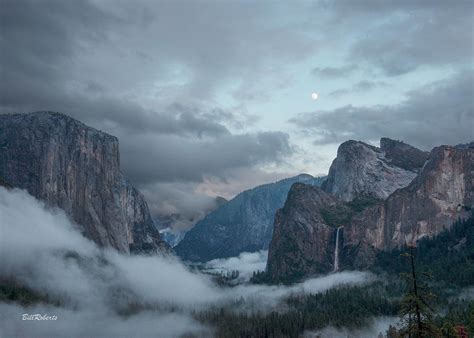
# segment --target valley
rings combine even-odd
[[[2,115],[0,119],[1,162],[0,213],[2,217],[2,257],[5,263],[0,270],[0,307],[3,313],[54,313],[66,323],[74,317],[82,323],[76,334],[89,336],[84,319],[98,315],[105,323],[100,330],[102,335],[112,335],[116,327],[130,335],[137,330],[151,335],[158,330],[171,336],[262,337],[310,337],[333,335],[402,337],[409,328],[403,321],[408,298],[412,297],[410,273],[430,292],[429,307],[423,309],[423,321],[435,335],[456,336],[459,326],[472,333],[474,304],[474,224],[472,215],[473,201],[474,144],[435,147],[430,153],[422,152],[402,142],[382,139],[380,148],[352,141],[342,144],[327,177],[316,178],[305,174],[248,190],[223,203],[197,223],[173,249],[163,241],[156,225],[150,226],[151,218],[142,195],[121,176],[118,167],[118,148],[113,137],[90,128],[63,114],[44,112],[25,115]],[[21,334],[65,335],[70,326],[35,325],[21,326]],[[92,184],[107,187],[103,197],[95,196]],[[77,138],[68,137],[68,147],[62,138],[66,130],[72,130]],[[118,202],[125,203],[125,209],[103,208]],[[6,333],[19,329],[5,323]],[[414,266],[410,266],[407,255],[414,257]],[[106,216],[100,218],[99,210],[106,210]],[[124,237],[129,247],[118,243]],[[22,149],[30,149],[27,157]]]

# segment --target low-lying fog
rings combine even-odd
[[[248,252],[244,252],[235,257],[224,259],[216,259],[209,261],[204,264],[204,271],[212,273],[220,273],[225,274],[230,273],[233,271],[239,271],[238,282],[246,282],[250,280],[254,271],[264,271],[265,269],[268,256],[268,250],[262,250],[262,251],[250,253]]]
[[[212,306],[234,306],[236,311],[284,311],[283,300],[291,294],[304,293],[317,293],[342,285],[359,285],[370,283],[376,277],[366,272],[343,272],[309,280],[292,286],[273,286],[242,284],[235,287],[218,287],[207,274],[192,272],[176,258],[170,257],[127,256],[111,250],[100,249],[91,241],[83,237],[62,211],[47,209],[43,204],[21,190],[8,191],[0,187],[0,256],[2,260],[0,267],[0,279],[13,279],[61,304],[60,306],[42,305],[23,307],[16,304],[0,303],[0,336],[49,336],[146,336],[173,337],[188,333],[207,337],[212,335],[213,328],[205,326],[193,319],[191,312],[195,310],[204,310]],[[206,268],[213,271],[224,271],[239,270],[241,281],[248,281],[253,271],[264,270],[267,252],[253,253],[244,253],[235,258],[214,260],[207,263]],[[56,321],[22,321],[22,314],[37,314],[57,315]],[[246,301],[237,306],[233,301],[242,298]]]

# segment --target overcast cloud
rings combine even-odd
[[[406,100],[394,105],[381,105],[369,107],[357,107],[350,105],[327,111],[320,111],[300,114],[290,120],[308,136],[314,136],[314,144],[335,143],[343,142],[348,139],[377,140],[382,135],[396,139],[400,139],[427,150],[437,145],[444,144],[455,144],[474,140],[474,134],[474,99],[472,95],[474,91],[474,71],[466,71],[448,80],[440,81],[409,92]]]
[[[473,96],[472,77],[474,51],[473,32],[474,4],[470,1],[385,1],[363,0],[288,2],[206,1],[44,0],[0,0],[0,112],[60,111],[120,138],[123,171],[131,180],[147,193],[152,210],[161,210],[163,204],[173,204],[170,209],[185,212],[200,203],[173,202],[165,196],[177,196],[186,186],[191,197],[219,192],[229,198],[243,189],[287,175],[301,173],[324,174],[335,155],[337,144],[350,138],[372,141],[386,135],[427,148],[440,144],[472,141]],[[158,187],[176,182],[177,193],[165,194]],[[310,100],[312,91],[320,93],[318,101]],[[236,172],[243,173],[235,184]]]

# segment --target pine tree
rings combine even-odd
[[[402,325],[401,334],[406,337],[413,338],[417,338],[437,336],[438,331],[432,322],[433,311],[429,304],[433,296],[424,278],[430,278],[430,274],[422,273],[421,276],[416,273],[414,247],[410,245],[409,251],[401,255],[408,258],[410,265],[410,273],[402,274],[407,282],[407,291],[403,299],[401,309]]]

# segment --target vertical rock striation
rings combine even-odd
[[[431,236],[449,227],[458,217],[465,218],[474,206],[474,143],[461,146],[441,146],[433,149],[428,160],[419,175],[408,187],[393,194],[385,201],[385,233],[383,247],[392,247],[415,241],[424,236]]]
[[[119,143],[117,138],[87,126],[63,114],[50,112],[39,112],[27,114],[0,114],[0,175],[12,186],[27,190],[30,194],[52,206],[62,208],[80,228],[83,234],[101,246],[111,246],[122,252],[138,251],[155,252],[168,251],[168,246],[162,242],[150,216],[147,204],[142,194],[130,184],[120,171]]]

